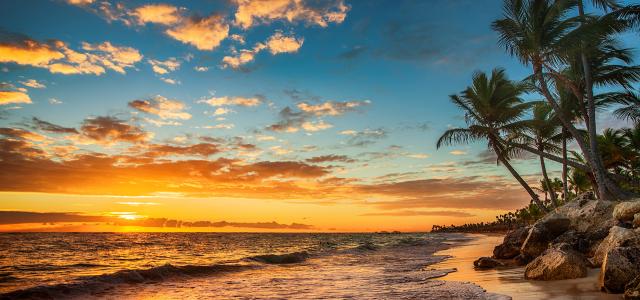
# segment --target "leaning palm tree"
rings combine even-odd
[[[545,0],[506,0],[504,8],[505,12],[505,18],[494,22],[492,26],[500,35],[500,42],[510,54],[517,57],[525,64],[531,65],[533,69],[533,75],[540,91],[547,101],[557,114],[564,127],[572,135],[584,156],[596,179],[600,199],[606,199],[612,197],[621,199],[625,195],[616,184],[607,178],[604,168],[598,155],[593,155],[592,149],[586,139],[572,123],[561,114],[562,110],[557,99],[550,90],[545,75],[545,69],[551,69],[555,66],[564,65],[567,53],[571,50],[580,49],[586,32],[595,32],[605,36],[597,26],[589,26],[582,30],[575,30],[581,27],[582,17],[567,17],[578,4],[575,0],[559,0],[552,2]],[[595,130],[595,125],[589,129]],[[586,85],[591,87],[591,82]]]
[[[520,139],[536,148],[541,152],[559,152],[560,150],[558,146],[562,141],[564,137],[561,129],[562,124],[553,112],[551,107],[543,102],[538,102],[533,107],[532,114],[532,118],[525,122],[531,135],[519,133],[519,139]],[[544,185],[548,191],[553,205],[557,207],[559,204],[555,193],[552,189],[552,183],[548,175],[544,157],[545,156],[539,155],[540,164],[543,177]]]
[[[507,148],[502,142],[504,136],[525,130],[525,124],[520,122],[530,105],[524,102],[520,97],[527,89],[526,85],[509,80],[503,69],[494,69],[489,78],[486,73],[476,72],[473,76],[472,85],[468,87],[459,94],[450,96],[451,101],[465,113],[465,121],[469,127],[463,128],[455,128],[447,130],[438,140],[436,145],[438,149],[444,145],[450,145],[482,140],[488,141],[488,147],[494,151],[499,160],[522,186],[540,209],[547,210],[538,196],[529,185],[512,166],[509,161],[509,152]]]

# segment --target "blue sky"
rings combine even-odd
[[[28,128],[33,117],[68,128],[79,128],[89,120],[102,116],[110,116],[153,135],[144,142],[185,147],[206,137],[225,140],[226,149],[205,158],[212,160],[220,158],[239,159],[247,164],[263,161],[303,161],[315,157],[334,155],[345,156],[357,162],[333,162],[332,177],[354,179],[362,183],[384,183],[449,178],[470,178],[499,176],[507,189],[517,194],[505,209],[527,203],[525,195],[510,183],[506,171],[494,164],[464,164],[486,158],[485,144],[435,149],[435,141],[446,128],[464,125],[460,112],[448,101],[448,96],[466,88],[474,71],[503,67],[513,79],[522,79],[531,72],[497,45],[497,35],[490,28],[491,21],[501,17],[502,1],[344,1],[301,2],[288,10],[262,14],[247,1],[166,1],[162,2],[132,1],[124,3],[94,1],[4,1],[0,12],[0,42],[10,45],[30,39],[51,49],[70,49],[79,53],[92,53],[124,67],[121,73],[97,61],[104,70],[102,74],[63,74],[52,71],[51,64],[20,63],[9,57],[0,57],[0,79],[4,89],[28,94],[31,102],[3,105],[0,125],[9,128]],[[91,152],[112,155],[130,154],[147,146],[112,136],[98,142],[65,136],[55,135],[45,146],[75,147],[69,155]],[[218,45],[207,44],[206,37],[173,37],[169,32],[187,28],[204,20],[228,28]],[[131,106],[134,100],[183,106],[169,113],[187,113],[189,117],[168,116]],[[152,20],[136,13],[138,8],[158,5],[173,11]],[[136,52],[140,57],[118,63],[118,53],[95,49],[107,42],[118,51],[125,49]],[[257,99],[258,105],[229,104],[213,106],[203,101],[224,97],[228,99]],[[524,175],[538,174],[537,161],[531,160],[516,163]],[[271,131],[268,126],[293,121],[296,132]],[[240,53],[248,53],[252,59],[234,66],[224,62],[226,57],[237,59]],[[301,112],[300,103],[319,108],[328,106],[338,111]],[[250,143],[254,147],[246,151],[228,146],[234,143]],[[244,4],[249,17],[243,24],[238,16]],[[628,45],[637,45],[637,36],[629,35],[623,38]],[[163,73],[152,70],[154,61],[164,63]],[[47,87],[36,88],[23,85],[29,79]],[[291,109],[288,118],[280,112],[287,107]],[[64,161],[70,157],[56,157],[53,161]],[[54,45],[52,40],[61,41],[66,46]],[[154,122],[174,123],[158,126]],[[104,13],[107,4],[111,14]],[[170,68],[167,61],[178,65]]]

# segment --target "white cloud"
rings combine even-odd
[[[19,82],[25,86],[38,89],[46,88],[46,85],[43,84],[34,79],[30,79],[28,80]]]

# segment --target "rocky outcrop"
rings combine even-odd
[[[593,265],[601,265],[607,253],[613,249],[620,246],[624,243],[630,240],[640,239],[640,232],[637,230],[629,229],[617,226],[615,226],[610,229],[608,236],[602,240],[602,241],[598,246],[592,259]]]
[[[527,265],[525,269],[525,278],[536,280],[558,280],[580,278],[587,276],[587,260],[579,253],[572,250],[563,250],[555,248],[550,248]]]
[[[599,280],[599,285],[602,290],[611,293],[621,293],[625,291],[625,286],[633,280],[636,276],[640,275],[640,249],[636,247],[616,247],[608,252],[605,256],[600,273]]]
[[[474,267],[481,269],[488,269],[495,268],[501,266],[503,266],[502,262],[490,257],[481,257],[475,261],[474,262]]]
[[[633,226],[635,228],[639,228],[640,226],[640,213],[638,213],[634,215]]]
[[[529,226],[525,227],[521,227],[510,231],[506,234],[504,238],[503,243],[495,247],[493,251],[493,258],[502,259],[510,259],[515,257],[520,254],[520,249],[527,237],[530,227]]]
[[[625,287],[624,299],[629,300],[640,300],[640,275],[635,277],[632,281],[628,283]]]
[[[613,217],[617,220],[624,222],[633,222],[635,214],[640,213],[640,200],[636,200],[634,201],[630,201],[622,202],[616,205],[613,211]]]
[[[562,215],[551,213],[532,226],[520,250],[521,258],[526,261],[536,258],[548,248],[550,242],[552,241],[563,233],[567,231],[570,225],[570,219]]]
[[[583,233],[595,232],[604,228],[606,232],[611,226],[615,225],[615,221],[610,217],[615,206],[615,202],[608,201],[594,200],[590,194],[583,194],[576,199],[556,209],[554,213],[567,217],[570,221],[570,229]]]

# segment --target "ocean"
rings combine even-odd
[[[2,233],[0,237],[0,299],[40,298],[53,299],[86,299],[90,298],[121,299],[330,299],[342,298],[373,299],[438,297],[439,293],[451,293],[452,283],[428,280],[442,276],[454,270],[429,269],[430,265],[442,261],[445,256],[433,256],[434,252],[445,248],[450,244],[469,239],[459,234],[396,233],[164,233]],[[463,288],[453,287],[460,296],[474,298],[483,292],[477,285]]]

